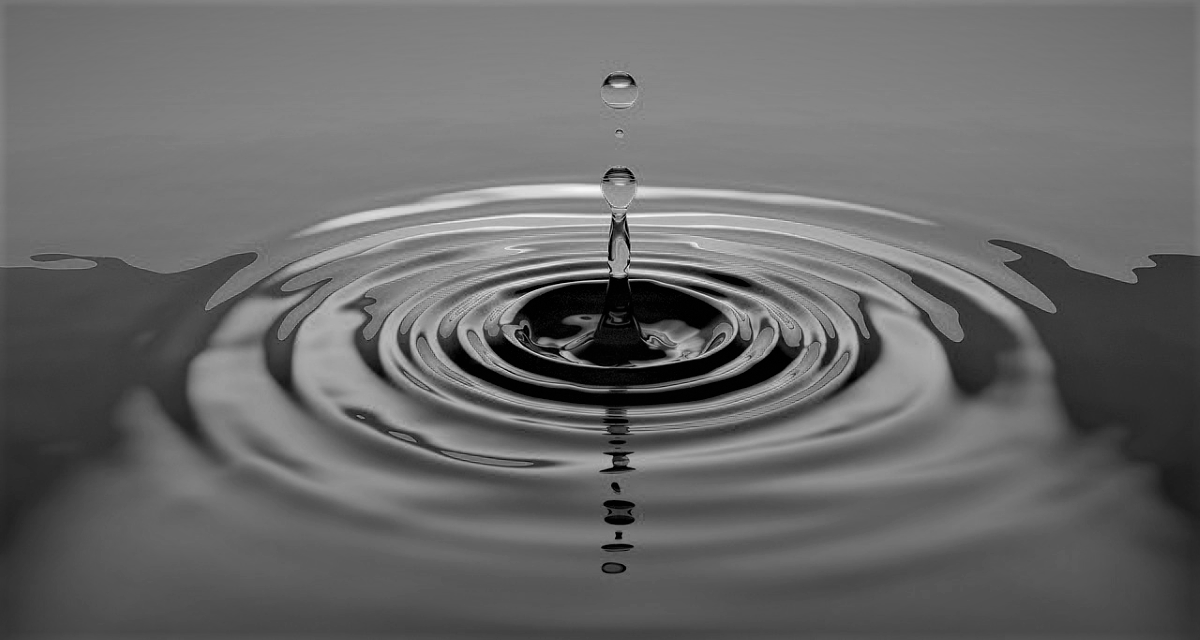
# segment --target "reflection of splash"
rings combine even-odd
[[[626,448],[630,431],[627,410],[617,407],[607,407],[603,421],[608,439],[605,455],[611,456],[610,466],[599,471],[604,474],[619,474],[634,471],[633,467],[629,466],[629,457],[632,452]],[[603,505],[607,512],[604,522],[619,527],[634,523],[635,519],[631,512],[636,505],[628,500],[615,498],[604,501]],[[610,553],[630,551],[633,547],[632,543],[624,542],[624,532],[618,528],[614,533],[614,542],[602,545],[603,550]],[[627,567],[624,563],[608,561],[601,566],[604,573],[623,573]],[[612,493],[624,497],[622,486],[619,481],[612,481],[609,486]]]
[[[601,469],[601,473],[610,474],[618,474],[636,470],[630,464],[630,455],[633,453],[625,448],[626,438],[630,432],[629,423],[626,411],[618,407],[606,407],[603,421],[607,435],[615,437],[608,442],[612,447],[604,454],[611,457],[608,468]]]

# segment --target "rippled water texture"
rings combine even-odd
[[[1195,255],[1195,8],[1158,6],[951,7],[952,3],[815,3],[823,6],[480,7],[261,2],[4,9],[3,440],[0,545],[0,635],[36,638],[747,638],[1189,638],[1197,635],[1197,390],[1200,386],[1200,258]]]
[[[119,421],[130,443],[123,481],[98,481],[71,525],[96,543],[66,544],[25,581],[23,616],[34,629],[216,632],[225,631],[487,633],[671,632],[1020,633],[1172,632],[1182,629],[1189,546],[1184,521],[1156,497],[1151,471],[1127,463],[1103,436],[1077,438],[1053,380],[1055,366],[1031,320],[1054,302],[1004,264],[1021,245],[966,252],[936,242],[943,227],[913,214],[791,194],[653,187],[638,192],[644,213],[631,212],[633,291],[649,333],[662,306],[693,322],[660,329],[678,340],[706,336],[681,364],[700,367],[661,375],[606,378],[605,369],[539,355],[529,336],[567,340],[601,310],[607,225],[597,185],[540,184],[455,192],[332,219],[273,244],[219,287],[204,309],[181,307],[137,338],[149,363],[149,387],[119,404]],[[529,302],[572,290],[580,315],[546,328]],[[691,299],[712,314],[682,312]]]

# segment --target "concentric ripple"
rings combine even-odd
[[[147,497],[129,507],[128,483],[116,483],[88,531],[111,531],[102,547],[117,565],[64,562],[40,597],[49,628],[67,611],[90,629],[119,629],[149,609],[178,628],[352,632],[567,637],[643,630],[648,638],[705,630],[721,637],[792,637],[797,629],[881,636],[988,633],[1071,635],[1177,630],[1183,581],[1178,522],[1153,499],[1145,477],[1118,460],[1102,442],[1072,446],[1044,347],[1011,296],[1046,307],[1047,300],[1004,268],[997,255],[910,214],[807,196],[643,187],[630,218],[634,309],[653,353],[604,367],[580,347],[603,309],[607,216],[596,185],[528,185],[478,189],[335,218],[269,246],[217,293],[203,322],[184,319],[168,344],[205,345],[187,367],[186,388],[192,430],[212,456],[174,442],[150,402],[131,403],[123,417],[139,440]],[[131,569],[140,579],[74,599],[62,585],[92,584],[76,565],[109,577]],[[172,608],[180,593],[205,593],[219,589],[222,615]]]
[[[598,366],[572,355],[572,347],[594,329],[603,308],[605,216],[576,211],[595,207],[599,190],[578,185],[531,185],[436,196],[412,205],[350,215],[321,224],[266,253],[283,266],[256,283],[254,270],[241,275],[244,290],[223,329],[242,336],[271,327],[269,372],[278,386],[292,389],[304,406],[342,424],[350,415],[389,435],[405,433],[415,411],[447,413],[510,428],[501,431],[520,442],[531,428],[552,432],[595,431],[611,408],[621,408],[640,433],[741,429],[799,414],[837,393],[876,366],[883,344],[908,342],[932,328],[951,342],[963,339],[955,308],[912,283],[915,277],[938,283],[1028,334],[1013,306],[983,281],[946,262],[851,231],[818,224],[819,218],[886,218],[908,227],[933,226],[915,217],[876,208],[800,196],[680,189],[645,189],[646,201],[703,199],[718,212],[666,211],[631,214],[634,236],[633,293],[644,336],[665,348],[668,358],[627,367]],[[550,201],[562,212],[529,211]]]
[[[782,433],[795,444],[822,432],[869,427],[860,417],[909,412],[922,395],[952,393],[955,373],[929,356],[963,341],[959,311],[988,316],[1015,347],[1005,361],[1044,371],[1045,357],[1017,307],[989,283],[946,260],[928,255],[920,242],[936,235],[937,225],[904,213],[806,196],[676,188],[643,188],[641,211],[630,214],[633,241],[632,290],[643,335],[658,346],[653,359],[621,366],[598,366],[574,348],[594,327],[603,308],[606,221],[598,188],[582,185],[527,185],[436,195],[412,204],[337,217],[267,248],[259,262],[236,276],[213,300],[229,309],[206,354],[197,358],[189,385],[198,414],[208,405],[240,414],[237,430],[207,429],[234,457],[284,451],[295,466],[361,471],[381,455],[388,465],[422,451],[456,461],[511,468],[594,465],[595,450],[585,443],[620,419],[644,446],[659,441],[679,456],[772,440]],[[256,402],[265,393],[286,393],[288,411],[307,415],[313,440],[339,446],[306,447],[297,426],[283,432]],[[864,398],[844,398],[866,376],[882,390]],[[827,417],[831,406],[838,412],[834,425],[823,419],[799,419],[818,408]],[[339,447],[350,444],[354,451],[339,459]],[[229,383],[231,368],[242,382]]]

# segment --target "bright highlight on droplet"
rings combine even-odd
[[[623,71],[619,71],[608,74],[601,87],[601,97],[608,106],[615,109],[623,109],[631,107],[636,101],[640,91],[636,82],[631,75]]]

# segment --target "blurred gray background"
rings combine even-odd
[[[6,196],[3,265],[19,265],[40,251],[108,255],[163,272],[194,267],[329,216],[392,202],[406,194],[515,182],[595,181],[610,164],[629,162],[645,184],[762,188],[844,198],[946,221],[985,225],[1064,256],[1077,266],[1114,275],[1158,252],[1195,253],[1195,9],[1194,5],[1030,6],[950,3],[835,6],[442,6],[271,4],[173,6],[108,4],[112,6],[11,5],[4,11]],[[633,72],[643,87],[641,106],[620,119],[602,105],[597,92],[605,72],[620,68]],[[614,127],[630,131],[624,149],[615,146]]]

